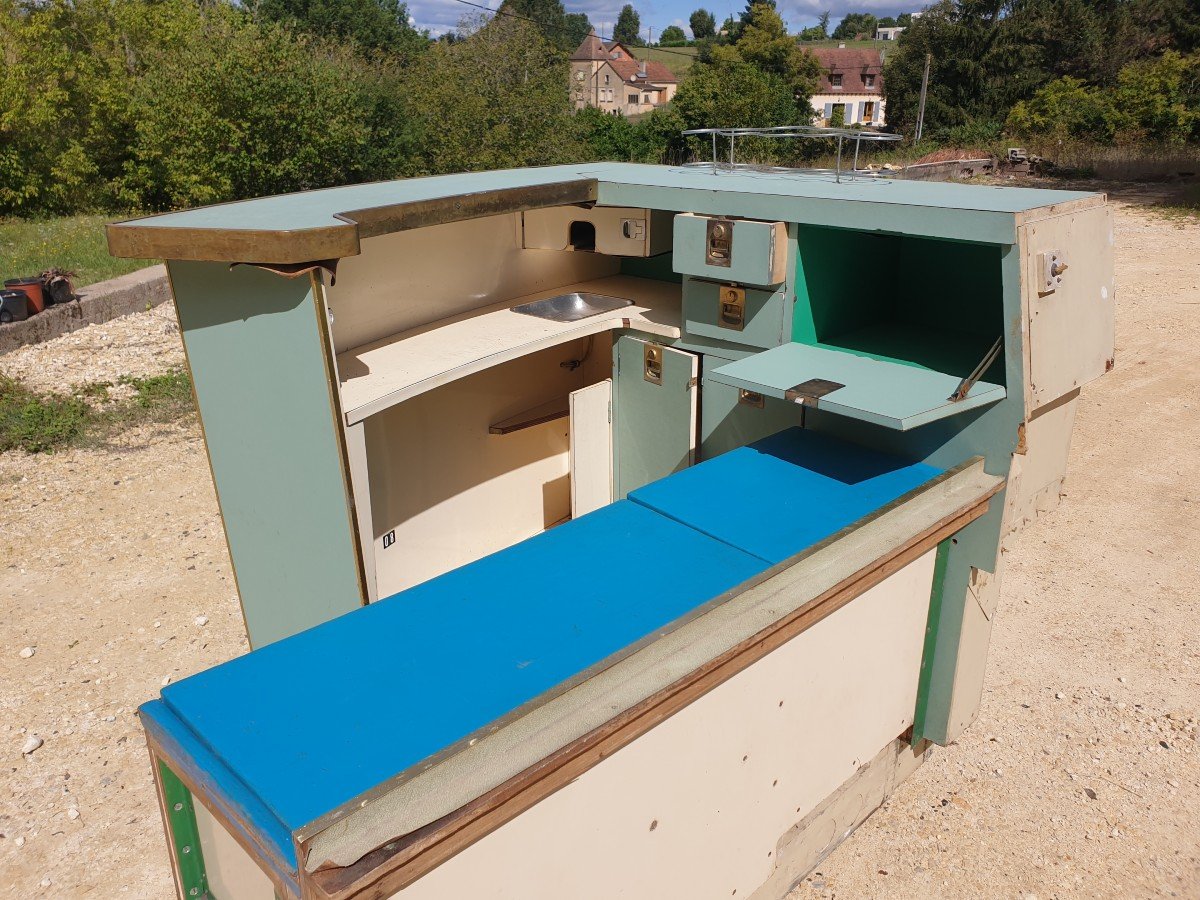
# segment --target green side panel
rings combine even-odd
[[[703,375],[701,391],[700,440],[699,456],[703,461],[802,423],[803,406],[768,397],[762,398],[762,407],[739,402],[739,389],[713,380],[708,376],[712,369],[731,361],[707,354],[701,360]]]
[[[308,278],[289,279],[246,266],[231,269],[220,263],[174,261],[169,266],[185,345],[251,644],[255,648],[316,625],[359,607],[362,602],[357,553],[335,409],[327,374],[317,301]]]
[[[697,371],[698,360],[694,355],[664,347],[661,385],[646,380],[644,370],[644,350],[646,342],[622,335],[614,345],[615,390],[614,395],[614,462],[616,499],[623,499],[630,491],[687,467],[692,462],[694,442],[694,420],[695,386],[690,383]]]
[[[186,897],[209,897],[207,879],[191,793],[161,759],[158,763],[168,822],[183,892]]]
[[[914,719],[912,744],[914,744],[927,737],[926,730],[930,687],[933,668],[933,659],[937,642],[937,631],[941,620],[946,572],[951,544],[948,538],[939,544],[936,552],[935,563],[922,659],[918,685],[917,701]]]
[[[672,261],[673,257],[671,251],[651,257],[621,257],[620,262],[620,274],[628,276],[638,277],[674,283],[682,282],[682,276],[674,271]]]

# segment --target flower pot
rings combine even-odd
[[[9,279],[4,282],[5,289],[23,292],[27,296],[29,314],[34,314],[43,311],[45,307],[45,297],[41,279],[36,278],[25,278]]]
[[[15,290],[1,290],[0,295],[0,324],[6,324],[12,322],[25,320],[28,316],[28,297],[23,291]]]

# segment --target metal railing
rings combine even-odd
[[[862,143],[888,143],[903,140],[902,135],[855,129],[798,125],[767,128],[707,128],[686,130],[681,133],[686,136],[707,136],[711,137],[712,161],[687,164],[693,167],[711,167],[714,172],[753,171],[775,173],[793,173],[800,172],[833,174],[839,184],[843,175],[842,164],[844,147],[848,141],[854,142],[854,155],[852,169],[846,174],[858,177],[875,177],[875,173],[862,172],[857,168]],[[836,164],[834,170],[775,166],[736,161],[736,146],[738,138],[799,139],[831,139],[837,142]],[[720,149],[719,138],[728,142],[727,161]]]

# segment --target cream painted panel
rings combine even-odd
[[[1022,225],[1025,254],[1025,296],[1029,312],[1030,392],[1030,412],[1063,396],[1106,372],[1113,357],[1115,317],[1114,238],[1112,212],[1107,206]],[[1041,294],[1042,276],[1038,255],[1056,249],[1065,254],[1068,267],[1055,291]]]
[[[570,249],[570,225],[576,221],[591,222],[595,228],[595,252],[602,254],[636,257],[656,255],[671,250],[673,214],[637,208],[615,207],[595,207],[588,209],[572,206],[527,210],[523,215],[523,243],[526,248],[537,249],[564,250]],[[633,223],[628,227],[635,233],[626,235],[626,222]]]
[[[211,896],[223,900],[234,898],[238,900],[275,900],[276,896],[272,882],[247,853],[214,817],[194,794],[193,802],[200,847]]]
[[[612,396],[612,379],[606,380],[571,393],[569,400],[571,513],[572,517],[578,517],[607,505],[613,501],[611,400]]]
[[[777,841],[912,724],[934,560],[933,550],[610,757],[562,789],[394,896],[398,900],[439,900],[470,897],[474,900],[612,900],[618,898],[661,900],[745,897],[773,875]]]
[[[488,434],[489,425],[556,399],[563,399],[584,385],[583,368],[567,369],[559,364],[580,358],[587,348],[586,338],[532,354],[455,381],[394,406],[365,420],[377,596],[383,598],[539,533],[570,514],[568,436],[567,417],[504,435]]]
[[[1026,453],[1014,455],[1006,497],[1005,523],[1010,533],[1014,533],[1043,514],[1057,508],[1064,486],[1072,432],[1079,396],[1077,392],[1055,404],[1043,406],[1025,426]]]
[[[597,255],[523,250],[521,244],[521,213],[514,213],[398,232],[364,240],[361,255],[340,260],[335,284],[326,289],[334,319],[333,332],[336,353],[440,319],[540,290],[618,273],[620,260]]]

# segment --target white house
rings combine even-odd
[[[815,125],[827,126],[837,118],[836,113],[840,108],[842,113],[841,120],[844,125],[860,124],[881,128],[885,123],[885,101],[883,95],[883,58],[880,50],[835,48],[811,50],[821,64],[823,70],[821,82],[812,98]]]
[[[905,26],[896,26],[892,27],[877,27],[874,39],[878,41],[893,41],[897,40],[900,34],[905,30]]]

